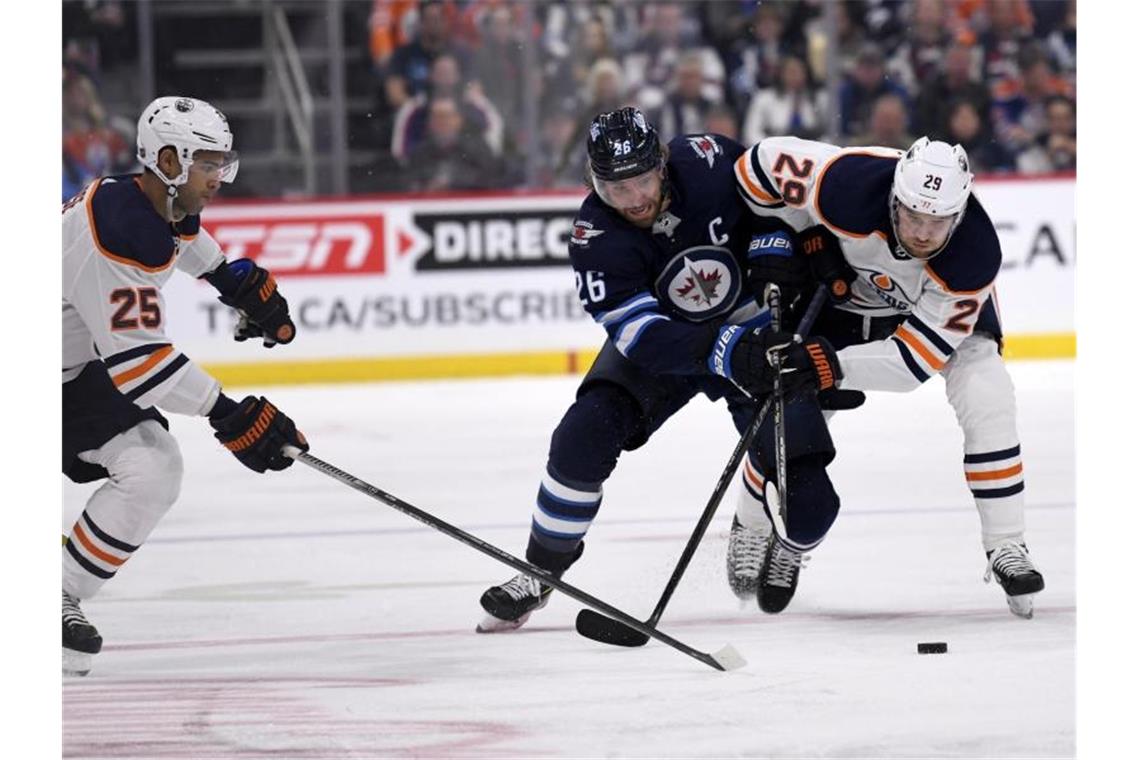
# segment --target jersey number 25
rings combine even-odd
[[[157,289],[149,287],[141,288],[119,288],[110,293],[110,303],[119,304],[111,318],[111,329],[116,331],[139,329],[140,325],[148,330],[160,327],[162,318]]]

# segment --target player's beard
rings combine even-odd
[[[648,208],[636,216],[631,215],[626,209],[620,209],[619,212],[624,219],[635,226],[642,228],[650,228],[663,211],[667,197],[666,189],[663,182],[661,192],[657,199],[647,204]]]

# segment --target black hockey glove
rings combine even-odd
[[[804,256],[812,277],[815,281],[826,286],[831,302],[835,304],[843,303],[851,299],[851,284],[858,275],[847,262],[842,252],[838,238],[822,224],[805,229],[797,234],[797,243]]]
[[[821,390],[831,389],[843,376],[836,354],[828,341],[821,337],[808,337],[801,343],[796,343],[791,333],[776,333],[767,328],[747,328],[734,325],[727,325],[722,328],[709,359],[709,368],[713,373],[727,377],[754,397],[773,391],[775,377],[774,354],[778,351],[782,359],[782,380],[785,391],[790,393],[805,387]]]
[[[238,342],[257,337],[261,338],[265,347],[272,347],[278,343],[287,344],[295,338],[295,326],[289,316],[288,303],[281,294],[272,275],[249,259],[239,259],[219,267],[205,278],[220,291],[219,301],[239,312],[239,321],[234,337]]]
[[[215,437],[243,464],[259,474],[269,470],[284,470],[293,464],[294,460],[284,455],[281,449],[286,445],[292,445],[304,451],[309,449],[306,439],[296,428],[292,420],[263,397],[248,396],[236,404],[237,408],[225,416],[209,418],[210,424],[216,430]]]
[[[796,250],[795,242],[790,234],[781,230],[754,234],[748,247],[745,271],[745,279],[753,295],[761,305],[766,304],[766,286],[772,283],[779,286],[785,304],[789,306],[794,303],[799,294],[812,287],[812,275],[806,258]]]

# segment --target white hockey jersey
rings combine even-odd
[[[162,289],[176,267],[196,278],[215,269],[226,259],[216,241],[199,224],[198,216],[187,217],[175,224],[168,224],[154,209],[135,175],[99,178],[63,206],[63,383],[73,380],[89,362],[103,360],[116,387],[140,407],[156,406],[175,413],[204,416],[216,402],[221,384],[172,346],[164,331],[166,313]]]
[[[908,391],[941,370],[960,343],[977,328],[1001,336],[993,295],[994,282],[1002,260],[996,230],[976,198],[971,195],[963,219],[944,250],[928,261],[914,259],[901,252],[890,222],[889,201],[894,169],[902,151],[875,147],[846,148],[790,137],[775,137],[758,142],[735,162],[737,188],[756,215],[777,217],[799,231],[822,223],[838,237],[845,259],[858,275],[852,286],[852,299],[838,308],[870,317],[901,315],[907,318],[887,339],[847,347],[838,351],[845,389]]]

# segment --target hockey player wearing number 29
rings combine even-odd
[[[771,318],[756,302],[764,284],[748,280],[749,256],[772,247],[786,249],[794,243],[784,223],[751,215],[733,185],[733,163],[744,147],[719,135],[683,135],[662,146],[654,129],[635,108],[626,108],[597,115],[587,137],[591,193],[581,205],[568,246],[582,304],[609,336],[552,437],[547,464],[539,486],[525,557],[559,577],[582,555],[585,535],[601,504],[603,486],[622,452],[639,448],[670,417],[699,393],[726,401],[734,426],[743,433],[772,384],[774,371],[766,350],[789,337],[766,328]],[[794,551],[779,552],[762,581],[739,591],[769,612],[781,611],[794,593],[801,553],[821,543],[836,516],[840,504],[824,468],[835,455],[816,393],[835,382],[823,347],[809,338],[803,346],[819,349],[820,361],[786,361],[788,485],[785,534]],[[476,630],[494,632],[516,629],[547,601],[551,588],[523,573],[484,592],[480,602],[487,614]],[[762,484],[775,470],[771,416],[746,457],[739,511],[757,521],[767,520]]]
[[[736,184],[754,214],[779,219],[796,229],[801,242],[794,256],[765,256],[755,266],[786,292],[814,288],[816,279],[831,287],[832,305],[821,313],[814,330],[836,347],[843,390],[909,392],[940,373],[964,436],[964,471],[980,517],[987,567],[984,579],[997,578],[1013,614],[1032,618],[1033,597],[1045,584],[1026,550],[1022,464],[1016,424],[1014,387],[1001,357],[1002,331],[993,291],[1002,256],[995,228],[972,191],[973,177],[963,148],[921,137],[906,152],[878,147],[844,147],[787,137],[763,139],[735,161]],[[759,540],[743,531],[740,541]]]
[[[226,118],[209,103],[188,97],[160,97],[145,108],[138,122],[138,157],[145,170],[140,174],[98,178],[63,206],[63,371],[62,402],[63,472],[76,483],[106,480],[91,496],[64,544],[62,595],[63,673],[85,676],[103,641],[78,604],[96,593],[137,550],[178,496],[183,468],[178,446],[157,406],[174,413],[207,417],[217,439],[243,464],[257,472],[286,469],[294,461],[282,454],[282,446],[309,447],[291,419],[262,397],[248,396],[237,402],[222,393],[220,383],[179,352],[164,335],[165,309],[161,289],[176,268],[206,280],[220,292],[220,300],[240,314],[235,339],[260,338],[267,347],[292,341],[295,331],[286,302],[269,273],[247,258],[228,263],[217,243],[200,225],[199,214],[222,186],[235,178],[238,164]]]

